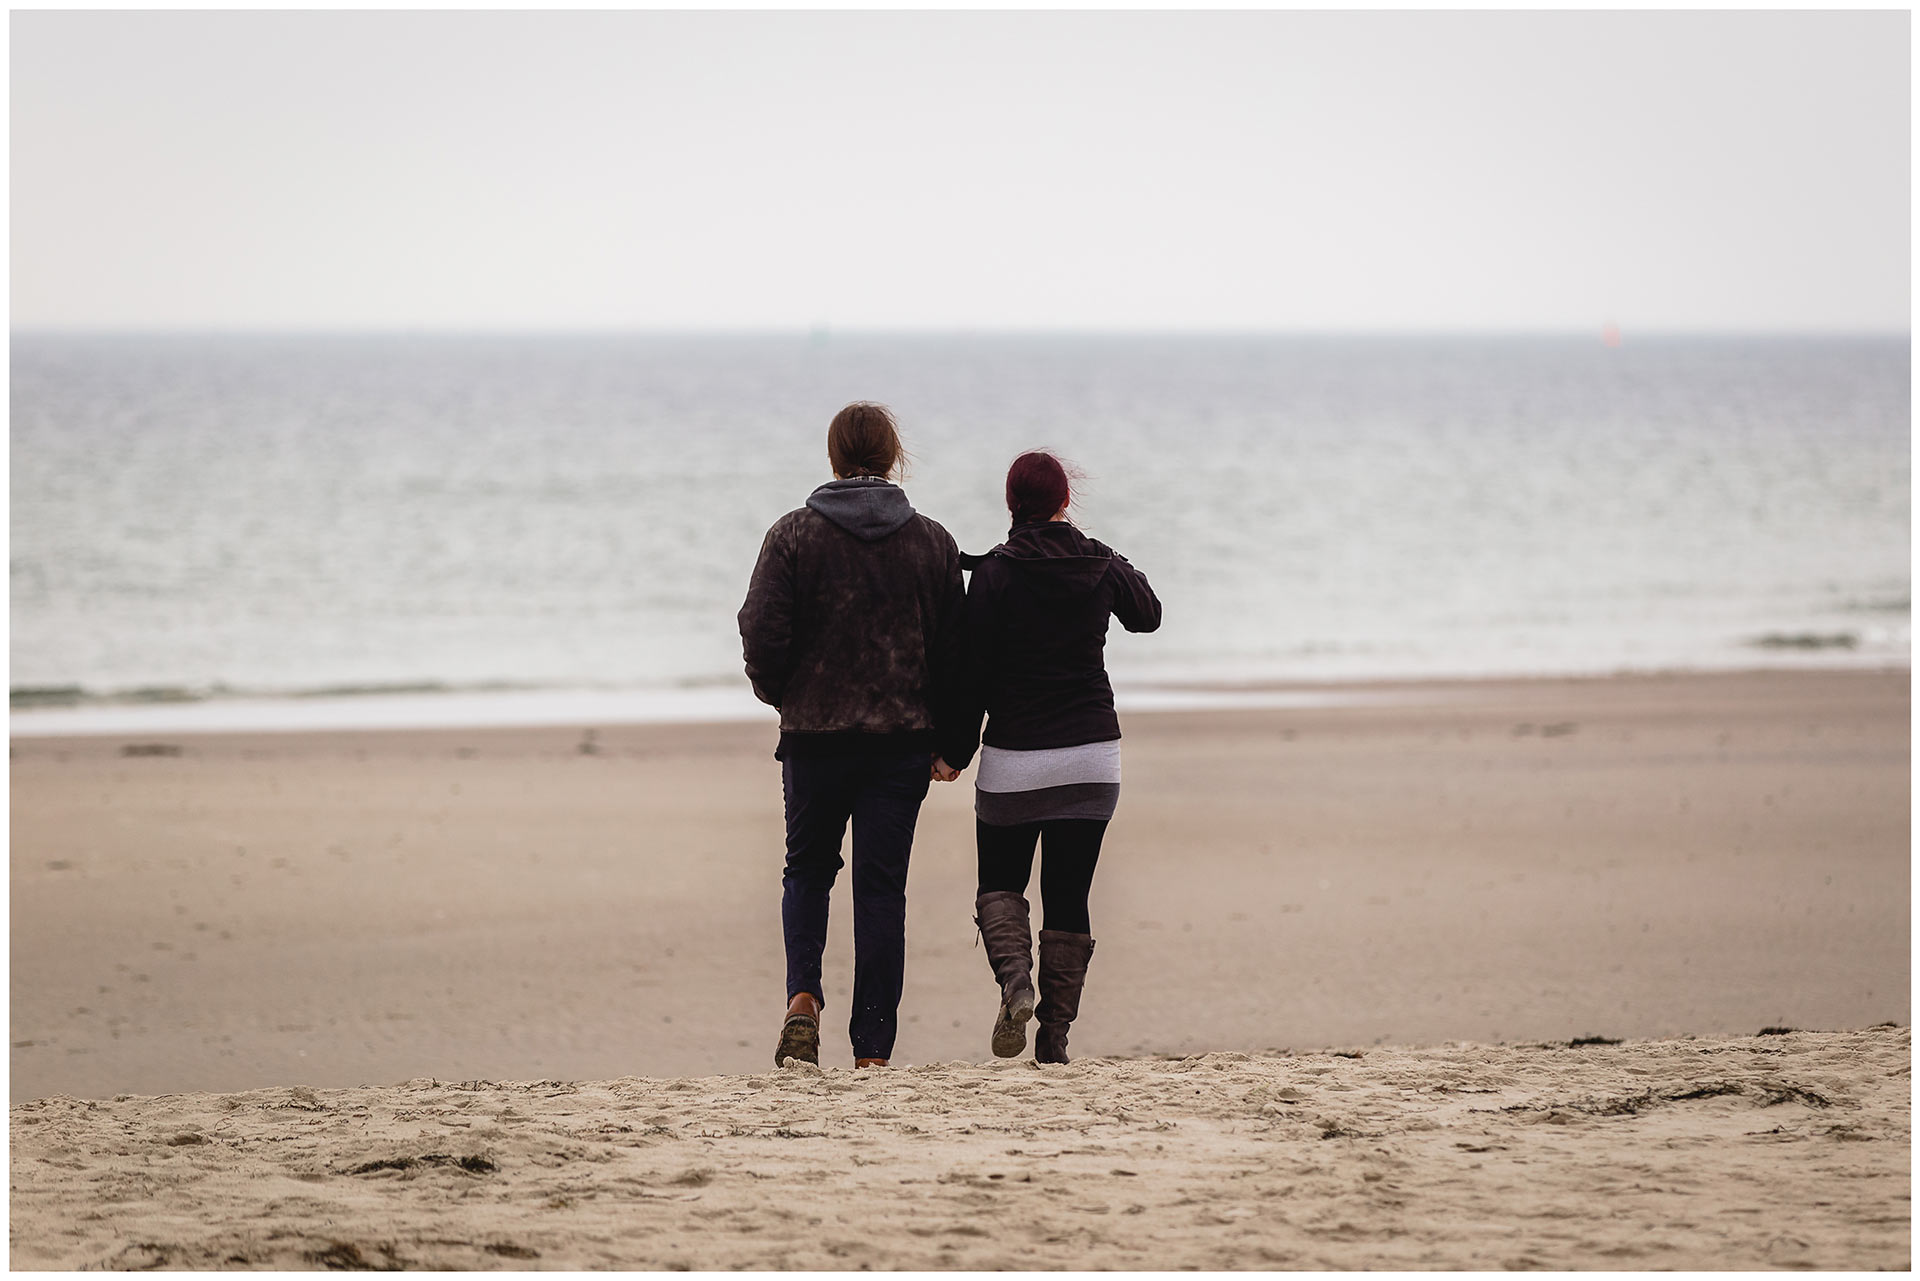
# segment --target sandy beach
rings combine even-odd
[[[1765,1026],[1841,1029],[1909,1019],[1908,676],[1824,673],[1408,686],[1386,704],[1307,711],[1138,715],[1126,721],[1126,785],[1093,891],[1098,956],[1073,1046],[1094,1055],[1752,1033]],[[14,740],[12,768],[11,1098],[388,1083],[418,1077],[511,1080],[755,1072],[767,1068],[783,995],[778,908],[782,818],[771,730],[755,724],[538,730]],[[910,890],[909,964],[897,1059],[911,1064],[981,1057],[988,968],[974,940],[970,783],[934,788],[920,823]],[[829,948],[823,1064],[851,1066],[843,1019],[851,956],[843,879]]]
[[[842,1023],[851,965],[843,887],[828,957],[822,1076],[768,1073],[782,999],[778,907],[781,813],[771,731],[758,725],[15,739],[12,764],[13,1263],[316,1266],[336,1238],[368,1259],[424,1266],[1735,1266],[1894,1267],[1906,1261],[1908,1039],[1909,1003],[1908,674],[1820,672],[1383,686],[1376,701],[1338,708],[1135,715],[1126,720],[1126,785],[1091,904],[1100,949],[1066,1071],[984,1061],[993,989],[973,937],[969,787],[936,787],[922,816],[910,891],[909,968],[895,1070],[856,1078]],[[1026,1176],[1043,1180],[1011,1233],[983,1213]]]
[[[1905,1268],[1909,1254],[1909,1031],[1889,1030],[1553,1048],[1458,1045],[1420,1050],[1084,1060],[1066,1067],[951,1062],[878,1072],[831,1068],[703,1078],[509,1083],[429,1081],[347,1090],[280,1089],[97,1102],[58,1098],[13,1107],[11,1260],[15,1268],[649,1268],[664,1269]]]

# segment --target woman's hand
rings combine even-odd
[[[931,777],[933,781],[950,782],[957,780],[961,771],[950,767],[942,758],[936,755],[933,759],[931,766]]]

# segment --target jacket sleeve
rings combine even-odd
[[[970,763],[979,748],[990,674],[994,663],[995,604],[994,571],[988,558],[978,558],[973,568],[963,603],[962,631],[963,641],[963,660],[956,692],[955,713],[951,730],[943,734],[942,756],[951,767],[963,769]]]
[[[931,706],[939,755],[955,768],[964,768],[975,752],[979,728],[978,712],[968,723],[967,710],[971,702],[967,694],[966,588],[961,575],[962,562],[958,549],[949,536],[945,546],[946,555],[937,592],[937,609],[929,657],[933,683]]]
[[[776,523],[767,533],[749,583],[746,599],[737,616],[743,647],[745,669],[757,699],[779,708],[791,673],[795,563],[792,543],[782,523]]]
[[[1127,631],[1145,634],[1157,630],[1162,620],[1162,604],[1143,574],[1117,553],[1113,553],[1109,576],[1114,586],[1113,613]]]

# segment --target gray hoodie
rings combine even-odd
[[[871,542],[887,537],[902,527],[915,513],[903,490],[883,479],[872,477],[854,477],[831,481],[816,488],[806,501],[806,506],[864,541]]]

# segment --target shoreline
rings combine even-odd
[[[486,686],[435,688],[405,686],[276,694],[162,691],[143,696],[74,694],[70,703],[23,702],[9,711],[9,737],[17,739],[129,734],[301,733],[549,728],[567,725],[681,725],[773,722],[778,713],[757,701],[742,683],[610,688]],[[1123,716],[1172,711],[1249,711],[1361,705],[1447,693],[1470,698],[1476,689],[1550,684],[1843,673],[1911,676],[1910,664],[1862,654],[1847,662],[1830,655],[1791,663],[1736,662],[1710,667],[1235,680],[1203,677],[1121,678],[1115,682],[1116,708]]]

